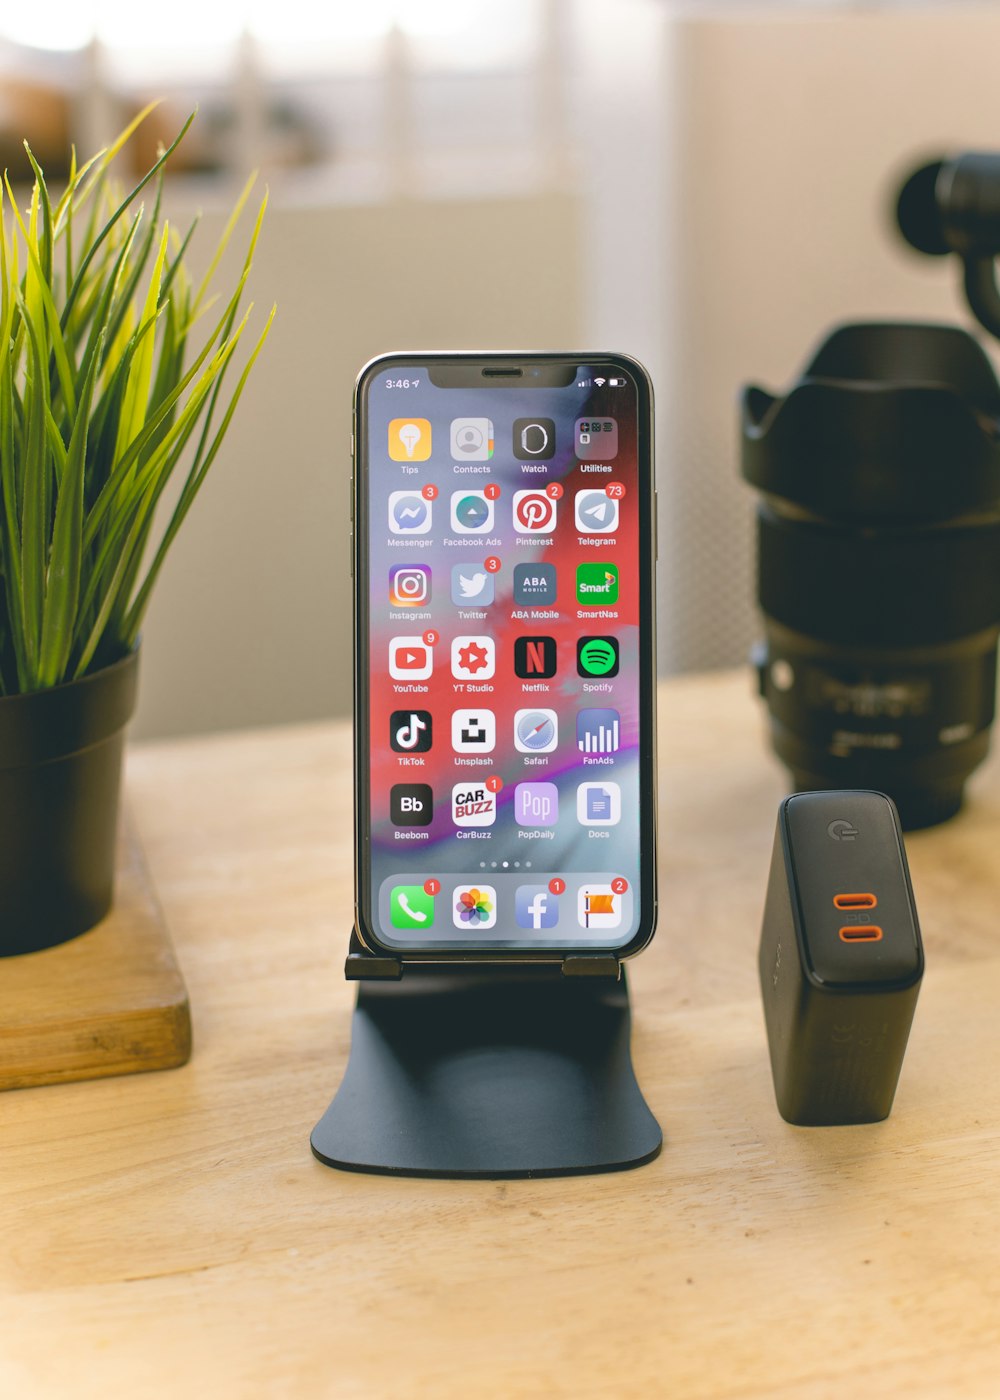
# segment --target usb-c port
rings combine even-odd
[[[838,893],[833,898],[833,902],[836,908],[842,910],[852,910],[874,908],[878,902],[875,895],[871,893]]]
[[[850,925],[839,928],[839,938],[846,943],[869,942],[880,941],[884,935],[881,927],[874,925]]]

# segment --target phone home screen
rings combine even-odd
[[[375,363],[360,383],[357,585],[363,596],[359,619],[359,915],[380,943],[393,948],[460,950],[629,949],[639,946],[653,930],[651,526],[653,505],[646,389],[638,365],[614,360],[569,365],[559,386],[533,387],[530,364],[515,383],[436,384],[433,364]]]

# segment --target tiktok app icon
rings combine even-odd
[[[432,746],[432,717],[430,712],[421,710],[404,710],[392,712],[390,719],[390,745],[393,752],[420,753],[429,751]]]

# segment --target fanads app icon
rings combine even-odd
[[[523,826],[548,827],[557,824],[559,807],[559,794],[556,784],[549,782],[525,782],[516,785],[514,795],[514,813],[517,824]]]
[[[388,506],[388,522],[390,530],[394,533],[415,535],[428,533],[431,529],[432,517],[432,502],[424,498],[419,491],[410,490],[390,492]]]
[[[461,635],[453,639],[451,645],[451,667],[453,676],[459,680],[478,681],[488,680],[495,675],[495,642],[492,637],[484,635],[475,636]]]
[[[391,568],[389,575],[389,591],[390,605],[394,607],[419,607],[429,603],[431,595],[431,567],[423,565],[399,565]]]
[[[513,597],[515,605],[523,607],[547,607],[556,603],[557,591],[557,574],[555,565],[546,563],[530,564],[523,563],[515,565],[513,579]]]
[[[558,899],[546,885],[523,885],[517,887],[515,894],[515,918],[519,927],[535,930],[556,927],[559,915]]]
[[[398,636],[391,639],[389,645],[389,666],[390,676],[395,679],[415,681],[429,678],[433,669],[433,651],[421,636]]]
[[[619,526],[619,502],[617,498],[612,498],[603,490],[590,489],[577,492],[575,498],[575,516],[576,526],[579,531],[589,533],[613,533]]]
[[[611,563],[599,562],[582,563],[577,566],[576,581],[577,600],[580,605],[593,607],[613,605],[618,602],[619,590],[619,574],[617,566]]]
[[[621,924],[623,896],[615,892],[610,884],[585,883],[578,891],[577,900],[577,912],[580,925],[587,929],[615,929]]]
[[[619,670],[619,646],[616,638],[607,636],[579,637],[577,645],[577,670],[579,675],[589,677],[615,677]]]
[[[609,826],[619,824],[621,817],[621,794],[619,785],[612,781],[581,783],[577,789],[577,817],[580,824],[588,826]]]
[[[451,421],[450,442],[452,456],[459,460],[484,461],[492,459],[494,448],[494,434],[493,423],[487,418],[460,418]]]
[[[434,925],[434,896],[427,893],[422,885],[393,886],[390,896],[390,919],[393,927],[404,929],[412,928],[425,929]]]
[[[492,710],[480,708],[455,710],[452,715],[452,747],[457,753],[486,755],[493,752],[496,742],[496,726],[495,715]]]
[[[610,708],[587,708],[578,712],[576,732],[578,749],[585,754],[606,754],[616,752],[620,745],[620,716],[617,710]]]
[[[455,887],[452,894],[453,924],[460,929],[488,929],[495,927],[497,916],[497,897],[495,888],[485,884]]]
[[[557,513],[557,501],[549,496],[545,491],[535,490],[521,490],[515,492],[513,498],[513,522],[515,530],[521,533],[535,534],[552,533],[556,529]]]
[[[460,607],[478,607],[491,605],[494,601],[495,593],[494,575],[482,567],[469,564],[457,564],[452,566],[451,583],[451,595],[453,604]]]
[[[453,786],[452,793],[452,819],[455,827],[481,827],[492,826],[496,819],[496,797],[484,784],[474,783],[468,780]]]
[[[494,528],[494,501],[486,496],[485,491],[461,491],[451,493],[451,527],[454,532],[460,534],[485,534]]]
[[[432,746],[433,726],[431,712],[422,710],[401,710],[392,712],[390,719],[390,748],[396,752],[429,752]]]
[[[432,431],[430,422],[422,418],[397,418],[390,421],[388,432],[388,450],[391,461],[421,461],[429,459],[431,452]]]

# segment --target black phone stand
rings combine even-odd
[[[311,1147],[320,1162],[346,1170],[411,1176],[491,1179],[587,1174],[631,1169],[657,1157],[663,1136],[638,1087],[631,1062],[629,1000],[624,968],[613,958],[567,958],[559,965],[422,968],[367,954],[353,937],[345,973],[359,983],[348,1066],[337,1094],[311,1135]]]

